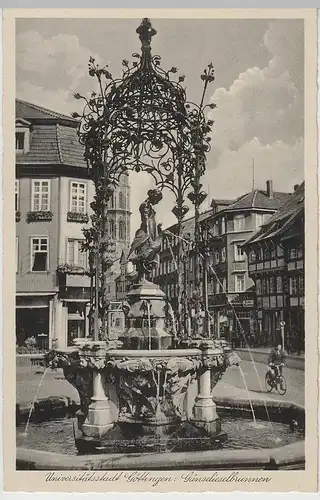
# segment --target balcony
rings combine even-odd
[[[89,215],[85,213],[75,212],[68,212],[67,215],[67,222],[82,223],[88,223],[89,221]]]
[[[51,211],[29,211],[27,215],[27,220],[30,224],[30,222],[45,221],[51,221],[53,217],[53,215]]]

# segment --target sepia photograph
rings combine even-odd
[[[308,76],[316,61],[315,48],[308,41],[317,19],[304,11],[278,16],[277,10],[240,16],[203,15],[170,17],[149,11],[140,16],[62,16],[8,14],[13,31],[14,56],[8,73],[13,79],[8,109],[12,113],[4,175],[11,176],[6,193],[12,208],[4,220],[13,236],[3,263],[13,294],[7,296],[10,350],[5,371],[11,370],[12,474],[41,474],[41,487],[75,491],[81,486],[117,489],[121,483],[123,491],[154,490],[159,487],[189,491],[200,485],[206,491],[221,488],[268,491],[274,478],[289,470],[312,474],[310,484],[315,485],[317,466],[315,446],[317,392],[316,225],[306,244],[306,223],[317,221],[316,187],[315,72]],[[292,489],[288,478],[283,488]]]

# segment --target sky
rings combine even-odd
[[[213,198],[233,199],[253,189],[253,163],[255,188],[264,189],[267,179],[273,179],[274,190],[292,192],[295,185],[304,179],[303,151],[304,147],[304,36],[302,20],[189,20],[153,19],[152,23],[157,32],[152,41],[152,54],[160,54],[163,68],[178,67],[179,73],[184,75],[188,99],[199,103],[202,90],[201,72],[211,61],[215,67],[215,80],[208,90],[207,101],[218,106],[208,114],[214,122],[212,133],[212,148],[207,158],[207,170],[202,183],[208,196],[201,208],[206,209]],[[93,79],[88,76],[88,60],[91,55],[102,65],[108,65],[113,76],[121,76],[123,58],[130,60],[132,52],[140,52],[140,42],[135,31],[141,19],[17,19],[16,24],[16,92],[18,98],[67,114],[81,110],[80,103],[73,98],[75,91],[87,96],[93,89]],[[139,224],[138,208],[152,184],[147,174],[131,174],[131,189],[132,231],[136,230]],[[158,206],[157,215],[165,228],[176,220],[168,208],[174,202],[168,194]]]

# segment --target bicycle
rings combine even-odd
[[[265,384],[267,392],[271,392],[274,387],[277,391],[279,395],[285,395],[287,390],[287,383],[285,378],[283,374],[281,374],[279,368],[275,366],[275,373],[273,376],[270,370],[268,370],[265,376]]]

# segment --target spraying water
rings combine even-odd
[[[146,302],[148,317],[148,349],[151,350],[151,317],[150,304],[147,300]]]
[[[49,369],[49,367],[47,367],[46,369],[45,367],[44,373],[43,373],[38,386],[29,411],[28,417],[25,428],[23,435],[24,433],[25,437],[28,433],[28,429],[32,414],[32,413],[34,409],[35,403],[37,400],[38,395],[43,381]]]
[[[262,394],[264,390],[259,373],[257,369],[256,364],[253,358],[250,347],[247,341],[245,332],[244,331],[241,323],[236,312],[234,307],[232,303],[228,297],[227,292],[212,266],[212,265],[208,264],[210,265],[208,266],[215,276],[221,287],[233,312],[245,343],[249,353],[250,358],[254,368],[260,387]],[[264,405],[268,420],[271,424],[271,421],[267,406],[266,400],[264,398]],[[243,375],[243,381],[244,379],[244,373]],[[202,258],[204,258],[203,255]]]
[[[257,423],[256,418],[252,402],[250,396],[249,390],[246,382],[244,373],[240,365],[239,364],[239,368],[242,378],[247,394],[249,402],[254,424],[256,427]]]

